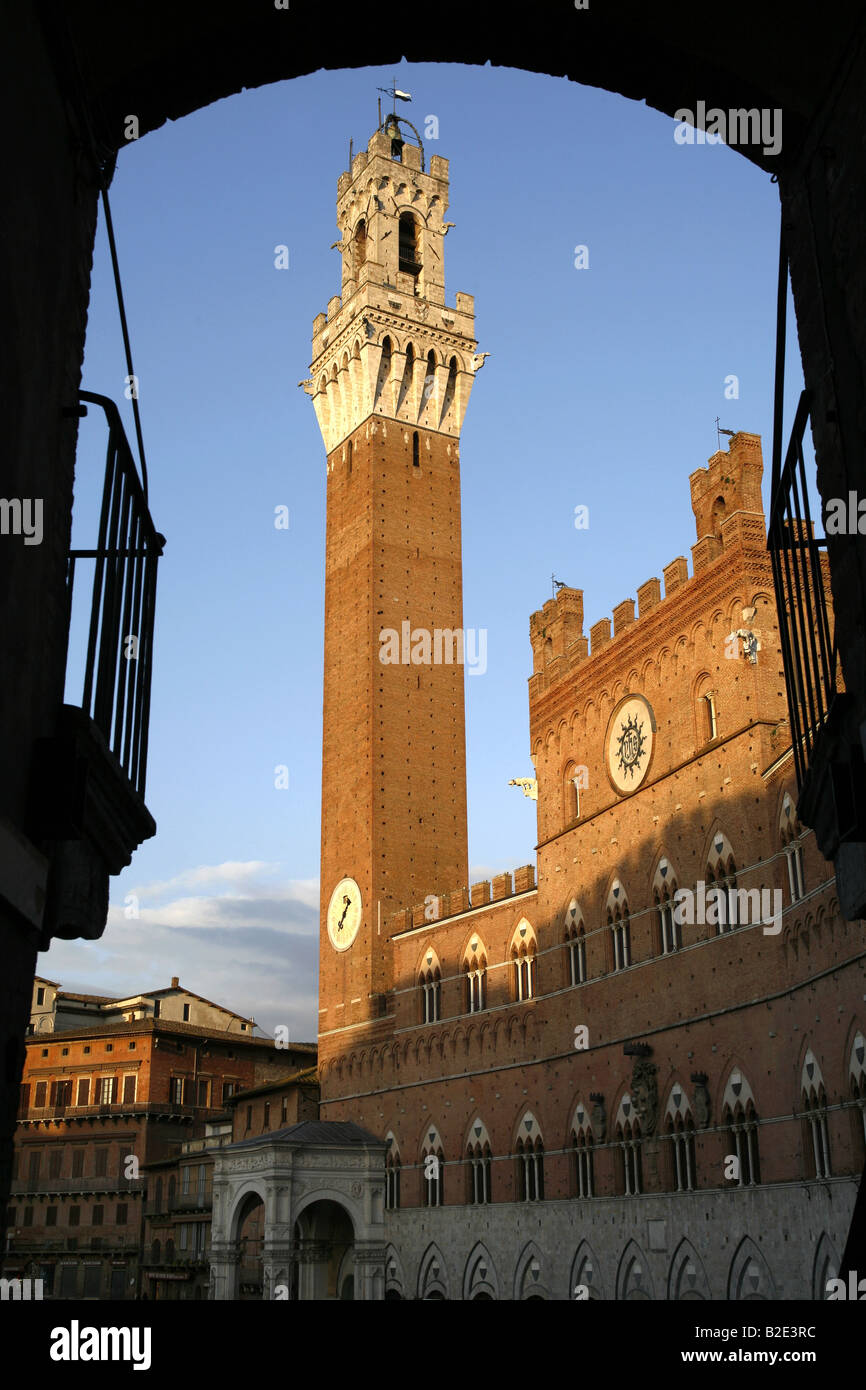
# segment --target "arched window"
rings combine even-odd
[[[470,1129],[467,1145],[467,1158],[469,1165],[469,1202],[474,1205],[488,1204],[492,1201],[491,1172],[491,1148],[486,1128],[480,1120],[476,1119]]]
[[[790,902],[795,903],[805,895],[802,846],[800,842],[802,828],[797,818],[791,797],[785,793],[780,821],[780,831],[781,841],[785,851],[790,895]]]
[[[580,908],[577,900],[573,898],[570,903],[565,915],[564,936],[567,951],[568,983],[572,986],[586,982],[587,977],[585,932]]]
[[[525,917],[520,921],[512,939],[511,948],[511,955],[513,978],[513,998],[518,1002],[530,999],[535,995],[537,989],[536,972],[536,941],[533,929]]]
[[[729,843],[724,835],[719,834],[714,840],[706,873],[706,909],[707,921],[714,929],[716,936],[731,930],[738,922],[738,896],[735,860]]]
[[[654,890],[654,897],[658,922],[658,935],[661,954],[670,954],[682,946],[681,927],[674,914],[674,901],[676,886],[674,882],[669,885],[665,884]]]
[[[622,1195],[640,1195],[642,1188],[641,1132],[639,1124],[636,1120],[617,1127],[616,1140],[619,1150],[619,1159],[618,1170],[620,1178],[619,1190]]]
[[[413,460],[413,466],[418,467],[420,466],[419,446],[419,434],[417,430],[413,432],[412,448]]]
[[[726,510],[726,503],[724,497],[720,495],[715,499],[712,509],[712,527],[713,533],[720,543],[722,542],[722,524],[725,518]]]
[[[564,824],[568,825],[580,818],[580,790],[584,783],[584,771],[571,761],[565,769],[563,784],[563,804]]]
[[[444,1205],[444,1154],[440,1137],[436,1128],[432,1127],[427,1131],[422,1152],[422,1181],[424,1192],[424,1206],[435,1207]]]
[[[400,1179],[401,1165],[399,1151],[393,1134],[388,1134],[388,1141],[389,1146],[386,1159],[386,1193],[385,1204],[387,1209],[392,1210],[400,1209]]]
[[[608,911],[608,925],[611,931],[613,944],[613,967],[615,971],[619,971],[631,965],[631,951],[629,915],[627,907],[620,908],[618,905],[614,912]]]
[[[695,1130],[691,1110],[682,1087],[676,1084],[672,1089],[666,1110],[665,1131],[669,1145],[669,1186],[671,1191],[682,1192],[693,1191],[696,1185]]]
[[[594,1142],[590,1120],[581,1101],[577,1107],[572,1125],[571,1136],[573,1160],[573,1193],[580,1198],[589,1198],[594,1196]]]
[[[722,1126],[729,1131],[728,1156],[737,1158],[737,1173],[730,1180],[741,1186],[752,1186],[760,1183],[759,1147],[758,1136],[758,1118],[753,1096],[748,1083],[738,1070],[731,1073],[725,1090],[722,1111]]]
[[[827,1124],[827,1099],[821,1070],[812,1052],[808,1051],[805,1058],[801,1076],[803,1120],[806,1131],[804,1145],[809,1175],[818,1178],[829,1178],[831,1174],[829,1140]]]
[[[405,212],[400,215],[398,236],[399,270],[417,277],[421,269],[420,255],[418,247],[417,226],[415,218],[411,212]]]
[[[518,1201],[540,1201],[544,1199],[544,1148],[542,1138],[538,1124],[531,1112],[526,1112],[519,1126],[516,1145],[517,1183]]]
[[[463,968],[466,980],[466,1010],[471,1013],[479,1012],[486,1007],[486,976],[487,962],[483,947],[478,939],[472,941],[464,958]]]
[[[428,951],[422,966],[419,978],[419,986],[421,997],[421,1022],[427,1024],[439,1022],[441,1017],[441,972],[436,952]]]

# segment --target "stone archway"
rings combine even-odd
[[[477,39],[467,27],[465,6],[443,0],[432,29],[424,9],[402,13],[399,30],[357,25],[353,9],[323,28],[316,12],[213,0],[204,26],[196,12],[155,0],[143,12],[118,13],[107,28],[93,0],[49,11],[36,0],[21,0],[8,17],[8,100],[20,135],[9,152],[8,183],[29,193],[15,203],[6,222],[9,318],[24,326],[3,357],[0,390],[17,405],[5,439],[8,493],[51,498],[50,542],[12,570],[0,598],[0,629],[20,659],[18,678],[0,696],[0,735],[6,792],[4,816],[30,853],[29,769],[37,739],[52,737],[63,700],[66,572],[75,455],[74,396],[80,377],[97,198],[97,162],[111,171],[131,111],[144,134],[234,92],[321,69],[413,61],[493,62],[603,87],[671,114],[683,106],[780,109],[786,134],[778,169],[791,250],[791,270],[806,384],[815,394],[813,425],[822,498],[845,497],[862,485],[862,432],[866,347],[860,310],[866,288],[860,148],[864,133],[862,6],[847,0],[805,25],[794,6],[780,25],[775,7],[729,4],[726,24],[705,35],[674,7],[666,14],[640,0],[550,13],[535,28],[502,26],[499,7],[476,6]],[[11,1137],[18,1103],[27,1005],[36,960],[34,903],[45,895],[41,869],[26,868],[26,885],[0,877],[0,939],[7,975],[2,1042],[8,1064],[0,1077],[0,1131]],[[866,716],[866,548],[858,535],[836,537],[830,549],[839,648],[856,726]],[[12,1139],[0,1143],[0,1210],[8,1194]],[[765,169],[772,166],[757,147],[740,152]],[[845,901],[846,917],[863,916],[856,903]],[[89,923],[91,936],[99,936],[105,921]],[[36,287],[25,305],[21,287]],[[859,744],[846,730],[844,747]]]
[[[265,1214],[265,1204],[258,1192],[249,1192],[241,1201],[235,1215],[235,1236],[237,1251],[237,1300],[242,1301],[261,1301],[263,1294],[263,1257]]]
[[[298,1267],[298,1298],[303,1301],[316,1300],[355,1300],[355,1233],[352,1219],[344,1207],[332,1199],[325,1198],[314,1201],[303,1209],[295,1221],[294,1236]]]

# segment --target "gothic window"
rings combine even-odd
[[[706,890],[707,917],[717,936],[731,930],[738,924],[738,896],[735,860],[728,839],[720,833],[714,839],[706,872],[705,886]]]
[[[673,895],[666,885],[661,894],[656,889],[655,896],[656,911],[658,920],[659,941],[661,954],[669,954],[680,948],[682,944],[681,935],[681,926],[676,920],[674,914]]]
[[[467,1146],[467,1158],[469,1165],[469,1202],[474,1205],[490,1204],[491,1200],[491,1148],[487,1131],[481,1120],[477,1119],[470,1128]]]
[[[594,1197],[595,1186],[594,1181],[594,1142],[590,1120],[581,1101],[576,1110],[571,1132],[573,1163],[573,1189],[576,1196],[582,1198]]]
[[[741,1186],[752,1186],[760,1183],[758,1117],[752,1093],[749,1084],[738,1070],[731,1073],[725,1090],[722,1111],[722,1126],[729,1131],[727,1157],[737,1158],[736,1173],[729,1179]]]
[[[817,1178],[827,1178],[831,1176],[826,1093],[820,1068],[812,1052],[808,1051],[805,1058],[801,1077],[803,1118],[806,1131],[805,1142],[807,1169],[810,1175]]]
[[[635,1113],[631,1097],[627,1092],[623,1097],[618,1108],[615,1133],[617,1146],[616,1163],[617,1187],[621,1195],[630,1196],[641,1194],[643,1187],[641,1145],[642,1139],[640,1125]]]
[[[696,1188],[695,1131],[691,1110],[682,1087],[677,1084],[672,1088],[666,1111],[665,1130],[669,1146],[669,1158],[670,1190],[678,1192],[692,1191]]]
[[[629,916],[627,908],[622,908],[617,907],[614,913],[608,912],[608,924],[611,930],[613,946],[613,967],[615,971],[620,971],[631,964],[631,949]]]
[[[784,798],[780,820],[780,834],[785,853],[791,904],[796,902],[805,895],[802,846],[800,840],[802,828],[797,818],[791,797],[786,793]]]
[[[726,507],[726,503],[723,496],[718,496],[713,503],[712,512],[712,529],[713,533],[720,543],[722,542],[722,524],[725,518]]]
[[[429,964],[425,960],[419,979],[419,985],[421,993],[421,1021],[426,1024],[435,1023],[441,1020],[441,974],[439,964],[434,954],[428,953],[433,955]]]
[[[400,1177],[401,1165],[399,1153],[393,1134],[388,1134],[388,1141],[389,1146],[386,1159],[386,1193],[385,1204],[387,1209],[392,1210],[400,1209]]]
[[[513,976],[513,998],[519,1002],[532,998],[537,991],[536,939],[533,929],[525,918],[520,921],[512,939],[511,950],[511,957]]]
[[[486,973],[487,965],[486,956],[479,940],[472,940],[464,958],[463,969],[466,981],[466,1011],[472,1013],[478,1012],[486,1008]]]
[[[518,1201],[544,1201],[544,1148],[542,1138],[536,1120],[528,1112],[520,1124],[516,1148],[517,1178]]]
[[[425,1135],[421,1164],[425,1206],[430,1207],[444,1206],[444,1154],[439,1134],[435,1127],[431,1127]]]
[[[587,977],[586,960],[586,946],[582,912],[576,898],[572,898],[566,911],[564,925],[564,937],[568,960],[568,983],[573,986],[585,982]]]

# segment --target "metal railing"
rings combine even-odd
[[[156,532],[116,404],[104,396],[81,390],[80,401],[101,407],[109,429],[103,494],[97,546],[95,550],[69,550],[67,588],[70,615],[77,560],[92,559],[95,564],[82,708],[102,731],[113,753],[139,795],[144,798],[152,667],[157,562],[163,551],[164,537]]]
[[[801,395],[785,459],[778,476],[774,476],[768,535],[780,629],[780,638],[787,691],[793,751],[798,788],[802,790],[817,738],[837,690],[838,657],[829,619],[827,596],[829,577],[825,558],[826,538],[816,537],[809,501],[803,443],[810,417],[811,393],[805,390]]]
[[[24,1177],[12,1180],[11,1187],[11,1197],[19,1197],[29,1194],[36,1196],[47,1196],[54,1193],[79,1193],[133,1195],[142,1193],[144,1186],[143,1180],[128,1180],[116,1175],[93,1175],[85,1177],[52,1177],[47,1175],[38,1178]]]

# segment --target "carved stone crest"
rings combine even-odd
[[[640,1057],[635,1062],[632,1076],[631,1093],[637,1116],[640,1121],[642,1134],[647,1137],[655,1133],[658,1111],[657,1066],[646,1058]]]

